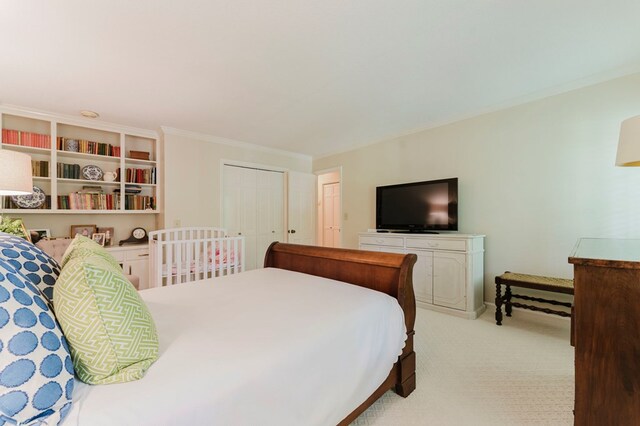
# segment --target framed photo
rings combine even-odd
[[[20,218],[10,218],[6,216],[0,216],[0,231],[20,237],[25,239],[31,242],[30,234],[27,230],[22,219]]]
[[[33,243],[35,243],[38,241],[45,239],[49,239],[51,238],[51,234],[50,229],[29,229],[28,232],[30,236]]]
[[[99,245],[104,246],[105,244],[105,238],[106,234],[104,233],[99,233],[97,232],[92,235],[92,240],[99,244]]]
[[[100,233],[104,233],[105,235],[105,246],[111,246],[113,242],[114,238],[114,227],[98,227],[97,232]]]
[[[70,230],[70,235],[72,238],[76,236],[75,235],[79,234],[84,236],[88,238],[92,238],[92,234],[96,233],[97,229],[96,225],[71,225]]]

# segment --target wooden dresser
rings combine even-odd
[[[585,239],[579,240],[568,262],[574,265],[574,318],[575,356],[575,425],[640,425],[640,240],[624,239]]]

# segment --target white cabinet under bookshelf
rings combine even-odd
[[[46,202],[34,209],[19,200],[19,206],[9,197],[0,197],[0,213],[71,214],[87,213],[92,214],[159,214],[160,199],[159,176],[160,153],[157,132],[60,116],[0,106],[1,131],[0,148],[22,152],[31,155],[35,187],[45,192]]]

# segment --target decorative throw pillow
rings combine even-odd
[[[46,420],[47,424],[58,424],[66,415],[71,407],[74,382],[74,370],[67,344],[53,314],[39,291],[31,281],[4,258],[0,258],[0,424],[14,423],[23,424],[33,424]]]
[[[132,381],[142,378],[149,367],[158,357],[159,346],[155,324],[146,306],[131,283],[125,278],[121,268],[113,265],[103,257],[96,254],[82,257],[72,257],[64,267],[54,290],[54,301],[56,308],[56,315],[69,343],[77,377],[84,382],[91,384],[102,384]]]
[[[26,240],[6,233],[0,232],[0,257],[6,260],[16,269],[23,274],[35,284],[49,301],[53,298],[53,287],[60,273],[61,268],[57,261],[47,254],[42,250]]]
[[[65,251],[62,257],[60,265],[64,267],[71,258],[78,257],[86,257],[95,254],[105,258],[110,263],[116,266],[120,266],[115,259],[106,249],[87,237],[77,234]]]

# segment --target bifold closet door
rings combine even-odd
[[[270,244],[275,241],[285,241],[284,223],[284,174],[280,172],[261,170],[256,170],[257,184],[257,232],[256,255],[256,268],[263,267],[266,251]]]
[[[266,250],[272,241],[284,241],[284,180],[283,173],[252,168],[225,165],[223,171],[223,187],[222,202],[223,226],[231,236],[241,235],[245,237],[245,271],[262,267]]]

